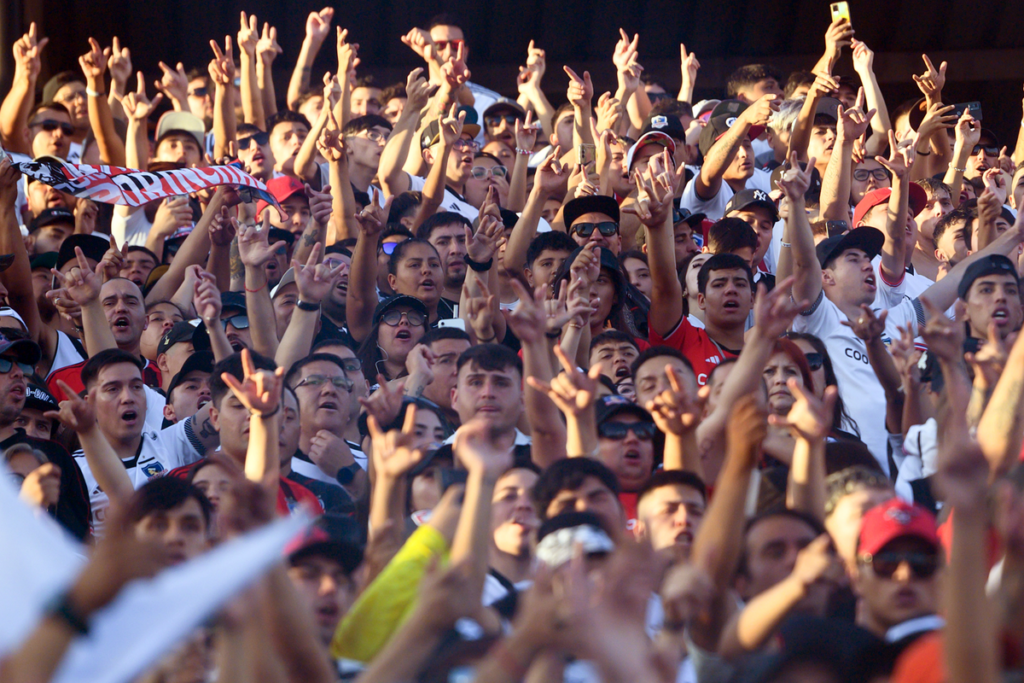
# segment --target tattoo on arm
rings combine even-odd
[[[319,240],[320,234],[320,227],[314,227],[314,228],[306,232],[303,237],[303,245],[308,247],[312,247]]]
[[[201,425],[198,433],[201,438],[206,439],[216,436],[217,432],[212,426],[209,418],[207,418]]]

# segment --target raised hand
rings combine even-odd
[[[385,433],[374,416],[370,414],[367,419],[368,430],[372,441],[372,455],[375,475],[398,479],[406,475],[409,471],[423,460],[425,454],[423,449],[414,447],[418,439],[415,435],[417,406],[413,404],[407,408],[402,430],[392,430]]]
[[[838,18],[831,23],[825,34],[826,53],[838,57],[841,53],[842,47],[850,45],[853,39],[854,31],[849,21],[844,18]]]
[[[806,300],[797,302],[792,300],[791,290],[795,277],[791,276],[780,282],[770,291],[766,291],[762,284],[758,286],[753,309],[755,334],[762,339],[775,339],[782,335],[789,327],[797,315],[809,306],[810,302]]]
[[[802,438],[808,441],[819,441],[824,439],[832,429],[834,409],[839,390],[834,386],[826,387],[823,400],[819,400],[812,392],[792,378],[786,383],[794,397],[795,401],[786,417],[770,414],[769,421],[772,426],[784,428],[788,428],[794,437]]]
[[[321,262],[321,245],[318,241],[313,247],[304,265],[293,258],[291,265],[295,274],[295,278],[301,301],[312,303],[319,302],[327,298],[329,294],[337,283],[339,277],[348,266],[345,262],[333,269]]]
[[[440,71],[444,85],[451,91],[455,91],[467,82],[470,78],[471,74],[465,63],[464,50],[464,44],[460,44],[457,49],[456,55],[451,58],[441,66]]]
[[[575,363],[570,360],[560,346],[555,345],[554,351],[564,371],[557,375],[548,383],[531,376],[527,378],[527,384],[548,396],[563,413],[570,416],[578,416],[592,407],[597,396],[597,392],[600,385],[601,363],[596,363],[585,373],[576,367]]]
[[[517,148],[530,151],[534,149],[540,128],[539,123],[534,122],[532,109],[527,112],[525,121],[515,120],[515,136]]]
[[[699,70],[701,66],[695,54],[687,51],[685,44],[680,43],[680,51],[681,69],[683,81],[691,83],[695,82]]]
[[[956,114],[952,113],[955,107],[952,105],[945,105],[940,101],[936,101],[928,104],[924,117],[917,131],[917,140],[923,140],[932,135],[935,131],[953,128],[957,120]]]
[[[409,47],[423,59],[428,62],[436,62],[438,59],[433,42],[428,32],[423,29],[417,28],[413,28],[406,34],[400,38],[401,42]]]
[[[478,341],[483,343],[496,341],[493,327],[495,316],[496,296],[491,294],[483,280],[478,279],[474,288],[480,292],[474,296],[468,284],[463,285],[462,294],[466,301],[467,312],[471,326]]]
[[[557,193],[565,187],[568,175],[568,167],[557,160],[561,153],[561,148],[557,144],[553,152],[538,168],[535,174],[534,187],[547,196]]]
[[[57,282],[61,283],[66,294],[79,306],[84,307],[98,299],[102,286],[100,276],[101,268],[98,264],[95,272],[90,269],[81,247],[76,247],[75,252],[78,265],[72,268],[64,275],[56,269],[51,269],[51,273],[57,278]]]
[[[237,233],[238,227],[238,221],[235,215],[230,212],[226,206],[222,206],[220,210],[216,213],[210,226],[209,235],[212,244],[217,246],[224,247],[229,246]],[[185,225],[192,219],[190,213]]]
[[[920,331],[920,335],[927,345],[929,352],[937,357],[953,364],[959,363],[963,357],[963,331],[962,326],[946,317],[945,313],[937,308],[927,299],[922,297],[920,300],[929,316],[927,322]]]
[[[983,173],[982,178],[988,192],[992,194],[996,204],[1001,207],[1007,200],[1007,179],[1004,177],[1002,168],[997,167],[993,167],[988,169]]]
[[[354,77],[355,68],[362,62],[358,57],[359,44],[355,43],[349,43],[347,40],[349,30],[338,27],[337,32],[338,76],[340,81],[343,74],[347,77]]]
[[[596,129],[602,136],[607,132],[610,133],[615,130],[622,117],[623,112],[623,108],[619,99],[612,96],[610,92],[605,92],[599,97],[598,102],[595,108],[595,113],[597,118]]]
[[[417,344],[409,353],[406,360],[406,368],[409,376],[423,380],[422,385],[429,385],[434,379],[433,366],[435,362],[435,357],[432,351],[425,345],[421,344]]]
[[[902,179],[909,173],[914,163],[916,156],[915,144],[910,144],[901,148],[895,138],[894,131],[890,129],[888,132],[890,148],[890,155],[888,159],[881,156],[876,156],[875,160],[889,170],[895,178]]]
[[[920,372],[918,364],[923,353],[915,348],[913,331],[903,327],[897,327],[900,333],[899,337],[893,339],[889,349],[896,367],[902,379],[904,387],[915,386],[919,382]]]
[[[922,54],[922,58],[926,67],[924,72],[921,76],[913,75],[913,79],[929,103],[941,101],[941,92],[944,86],[946,78],[947,63],[943,60],[937,70],[927,55]]]
[[[57,465],[51,462],[47,462],[33,470],[23,479],[20,491],[20,499],[28,505],[47,509],[59,503],[61,470]]]
[[[389,196],[383,209],[379,203],[379,191],[371,187],[371,203],[354,216],[359,224],[361,233],[366,236],[375,240],[386,224],[386,218],[387,218],[393,196]]]
[[[792,573],[793,577],[806,587],[821,582],[835,583],[842,577],[843,569],[833,546],[831,537],[826,533],[819,536],[798,552]]]
[[[378,375],[377,380],[379,387],[367,398],[359,397],[359,402],[369,415],[374,417],[380,425],[390,424],[397,416],[401,408],[405,379],[400,380],[392,386],[382,375]]]
[[[760,453],[760,446],[767,434],[767,410],[752,393],[743,396],[734,403],[727,421],[726,438],[729,455],[737,455],[742,458],[741,464],[748,468],[753,468]]]
[[[546,329],[546,316],[543,303],[545,299],[546,287],[539,287],[533,292],[528,291],[524,285],[516,278],[511,278],[509,283],[519,299],[519,304],[507,318],[508,324],[517,338],[524,344],[534,344],[544,341],[544,336]]]
[[[249,349],[242,349],[241,356],[244,376],[241,382],[231,374],[226,372],[222,373],[221,377],[238,400],[251,412],[262,416],[275,414],[279,409],[283,383],[284,367],[277,368],[274,372],[257,370],[253,364]]]
[[[467,255],[473,260],[481,263],[485,263],[492,259],[498,248],[498,242],[502,237],[504,229],[504,223],[488,215],[481,218],[475,233],[467,226],[465,227]]]
[[[777,96],[773,94],[766,94],[757,100],[741,113],[739,118],[741,118],[752,126],[766,126],[771,118],[773,113],[779,109],[779,101]]]
[[[633,209],[639,219],[648,229],[657,230],[668,226],[667,221],[674,206],[674,192],[673,163],[666,147],[662,153],[651,158],[648,166],[643,174],[634,174],[637,191],[637,197]]]
[[[570,267],[570,277],[573,282],[578,282],[589,294],[589,289],[596,283],[600,272],[600,248],[593,242],[589,242],[582,249]]]
[[[597,187],[589,180],[586,168],[580,164],[576,164],[568,181],[568,186],[574,188],[574,198],[578,198],[586,196],[591,196],[597,194]]]
[[[811,183],[813,171],[815,167],[816,158],[810,158],[802,170],[797,155],[794,151],[790,156],[788,170],[782,173],[777,183],[778,187],[790,201],[803,199]]]
[[[844,140],[856,140],[861,138],[868,128],[876,110],[872,109],[866,113],[863,111],[864,101],[864,91],[861,87],[854,107],[846,109],[839,108],[839,116],[840,124],[838,132]]]
[[[994,388],[1003,372],[1008,356],[1007,341],[1000,336],[996,322],[991,320],[988,327],[988,339],[978,352],[965,354],[966,361],[973,367],[975,385],[987,390]]]
[[[567,92],[567,99],[573,106],[578,108],[585,107],[590,107],[593,94],[593,86],[589,71],[585,71],[582,78],[577,75],[570,67],[563,66],[565,73],[569,76],[570,80]]]
[[[215,84],[224,87],[233,87],[236,70],[233,54],[232,40],[230,36],[225,36],[225,43],[223,52],[216,41],[210,39],[210,46],[214,53],[215,57],[210,63],[208,68],[210,76]]]
[[[420,111],[428,104],[431,87],[428,81],[423,75],[424,67],[418,67],[409,73],[406,83],[406,92],[407,96],[406,105],[410,111]]]
[[[157,234],[168,237],[181,227],[191,224],[192,220],[192,211],[186,196],[175,196],[167,198],[159,203],[154,219],[151,230]]]
[[[446,148],[450,148],[461,136],[466,115],[466,113],[458,111],[456,103],[453,103],[447,115],[439,117],[438,123],[441,137],[443,144]]]
[[[60,402],[58,411],[49,411],[44,413],[44,417],[57,420],[65,427],[77,433],[84,433],[96,426],[95,400],[99,388],[95,387],[83,398],[62,380],[58,379],[57,384],[64,393],[66,400]]]
[[[626,70],[631,63],[636,60],[639,37],[638,33],[633,36],[632,41],[621,27],[619,30],[620,38],[615,47],[613,54],[612,60],[616,68],[620,72]]]
[[[305,191],[309,199],[310,210],[312,219],[317,222],[320,226],[326,226],[330,220],[332,215],[332,204],[331,187],[328,185],[324,186],[320,192],[313,189],[307,184],[305,184]]]
[[[99,44],[94,38],[89,37],[90,51],[78,58],[80,66],[87,80],[91,83],[101,84],[111,52],[110,48],[102,49]]]
[[[680,435],[693,431],[699,426],[706,397],[688,392],[684,384],[673,367],[666,366],[665,371],[670,387],[648,401],[645,407],[651,414],[657,426],[662,432]]]
[[[955,127],[956,144],[967,150],[973,150],[974,146],[979,142],[981,134],[981,129],[980,122],[972,117],[968,109],[965,108]]]
[[[854,68],[857,73],[870,73],[873,69],[873,60],[874,54],[863,41],[854,39],[850,42],[853,49],[852,55]]]
[[[28,32],[16,41],[13,46],[13,52],[16,70],[24,73],[31,81],[38,77],[41,66],[41,52],[48,42],[50,38],[40,38],[37,27],[35,22],[31,22]]]
[[[122,107],[131,120],[141,125],[151,114],[157,107],[163,99],[164,95],[161,93],[156,94],[151,101],[147,96],[143,74],[140,70],[137,74],[137,79],[138,83],[136,92],[127,93],[121,100]]]
[[[127,47],[121,48],[118,36],[113,36],[112,45],[107,62],[107,68],[110,72],[112,81],[124,87],[130,77],[133,70],[129,49]]]
[[[128,245],[126,241],[122,248],[118,248],[114,236],[109,236],[109,248],[105,253],[98,265],[97,272],[99,272],[104,283],[112,279],[119,277],[120,271],[125,268]]]
[[[866,342],[870,342],[880,338],[885,329],[885,321],[887,317],[888,311],[884,309],[877,317],[869,305],[863,304],[860,306],[861,312],[857,318],[853,320],[842,321],[843,325],[851,328],[851,329],[857,337]]]
[[[99,208],[96,202],[83,198],[79,198],[74,210],[75,220],[75,232],[78,234],[92,234],[95,230],[99,212]]]
[[[259,33],[257,17],[254,15],[248,17],[246,12],[242,11],[240,15],[240,28],[237,34],[237,42],[240,52],[240,56],[243,52],[251,58],[255,56],[259,39]]]
[[[158,63],[162,71],[162,76],[160,80],[154,81],[154,86],[157,91],[178,103],[187,110],[188,79],[182,63],[178,62],[174,70],[162,61]]]
[[[305,35],[309,40],[317,45],[321,45],[326,39],[330,32],[331,23],[334,15],[334,8],[327,7],[317,12],[311,12],[307,17],[305,25]]]
[[[520,68],[517,78],[518,91],[521,93],[530,88],[539,90],[541,81],[546,71],[546,52],[542,49],[536,48],[533,40],[529,42],[526,65]]]
[[[270,66],[278,55],[282,54],[283,51],[277,40],[277,32],[276,27],[270,26],[268,22],[264,22],[262,33],[256,45],[256,53],[258,57],[265,66]]]
[[[278,244],[269,244],[269,212],[264,212],[262,225],[250,226],[240,226],[237,240],[239,255],[245,268],[261,268],[275,257]]]
[[[201,318],[208,329],[218,325],[221,317],[222,307],[221,294],[216,284],[216,279],[212,274],[205,271],[198,265],[189,266],[195,281],[193,299],[193,305],[197,314]]]
[[[341,128],[331,107],[326,107],[327,122],[321,131],[320,136],[317,140],[317,148],[321,155],[330,162],[342,162],[346,159],[344,138],[341,132]]]
[[[453,448],[455,456],[469,471],[471,475],[482,476],[484,480],[494,482],[510,468],[513,462],[513,452],[499,442],[498,435],[485,418],[475,417],[463,424],[457,432]]]

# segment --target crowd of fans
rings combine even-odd
[[[169,54],[155,83],[133,71],[129,46],[83,42],[78,68],[39,79],[46,40],[34,23],[13,47],[16,74],[0,108],[0,143],[9,154],[156,172],[235,163],[267,187],[263,200],[226,185],[134,206],[96,203],[17,172],[17,156],[0,161],[0,438],[5,473],[40,524],[60,525],[89,559],[72,584],[56,586],[39,622],[0,661],[4,683],[43,683],[125,586],[190,562],[275,517],[306,510],[319,516],[269,572],[140,676],[145,681],[443,682],[590,681],[726,682],[997,681],[1024,668],[1024,347],[1019,269],[1024,265],[1024,134],[1011,152],[974,107],[943,101],[947,65],[924,58],[917,100],[887,103],[873,71],[873,54],[843,17],[827,26],[821,60],[789,75],[762,63],[732,73],[721,99],[692,101],[700,61],[681,45],[680,90],[644,74],[641,37],[622,34],[612,53],[618,90],[597,94],[589,74],[548,68],[545,51],[531,42],[508,99],[470,81],[471,45],[455,17],[442,16],[399,37],[425,61],[402,82],[382,87],[330,8],[309,14],[300,54],[283,56],[273,28],[242,12],[237,34],[211,41],[210,63],[188,71]],[[322,76],[311,68],[324,44],[337,48],[337,70]],[[271,73],[276,59],[296,59],[280,98]],[[553,82],[568,83],[564,105],[548,101]]]

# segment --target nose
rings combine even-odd
[[[674,525],[678,527],[686,527],[688,524],[688,512],[684,506],[679,506],[674,516],[673,521]]]
[[[336,592],[338,587],[337,583],[333,576],[326,571],[321,577],[318,594],[324,596],[332,594]]]
[[[908,582],[912,576],[912,572],[908,561],[902,559],[893,575],[893,580],[901,582]]]

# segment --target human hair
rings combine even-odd
[[[147,303],[145,306],[145,310],[147,314],[154,308],[159,305],[168,305],[172,306],[182,315],[183,319],[187,319],[189,317],[181,309],[178,305],[171,301],[167,300],[160,300]]]
[[[700,476],[692,472],[684,470],[659,470],[654,472],[648,480],[642,485],[637,493],[637,508],[643,499],[654,490],[668,486],[683,486],[691,488],[699,492],[703,500],[707,502],[707,491],[705,483]]]
[[[343,136],[349,136],[361,132],[370,130],[375,127],[381,127],[385,128],[389,131],[393,131],[393,125],[386,119],[380,115],[372,114],[368,114],[354,118],[346,123],[342,131]]]
[[[216,363],[213,368],[209,381],[212,405],[219,409],[222,400],[230,393],[230,389],[223,379],[222,374],[227,373],[241,382],[244,378],[245,374],[242,361],[241,352],[236,352]],[[277,367],[276,363],[271,359],[255,352],[249,352],[254,367],[258,370],[276,371]]]
[[[379,87],[375,85],[375,77],[371,74],[367,74],[356,78],[353,85],[353,88],[364,87],[368,88],[375,87]]]
[[[892,484],[884,474],[878,471],[858,466],[853,466],[838,471],[828,476],[825,481],[826,495],[824,512],[826,518],[833,513],[837,504],[843,497],[860,491],[869,489],[892,490]]]
[[[671,91],[664,81],[653,75],[646,72],[641,74],[640,81],[642,85],[652,85],[660,87],[667,92]]]
[[[791,509],[781,506],[775,506],[759,513],[747,520],[744,530],[744,540],[739,564],[737,570],[737,575],[749,576],[746,538],[754,527],[767,519],[779,517],[785,517],[802,522],[812,529],[817,537],[827,532],[822,522],[812,515],[801,510]]]
[[[708,281],[712,272],[719,270],[743,270],[747,276],[751,289],[754,289],[754,283],[753,274],[748,263],[740,257],[734,254],[728,253],[722,253],[714,255],[703,264],[698,274],[698,290],[700,294],[705,294]]]
[[[734,98],[745,89],[754,85],[762,80],[770,78],[782,84],[783,76],[781,71],[767,64],[753,64],[742,66],[731,74],[727,81],[727,92],[729,98]]]
[[[117,364],[126,363],[135,366],[141,373],[144,367],[144,363],[138,356],[117,348],[100,350],[88,359],[81,370],[81,379],[86,390],[89,390],[98,377],[99,373],[106,367]]]
[[[652,346],[647,349],[641,351],[639,355],[633,362],[630,367],[630,374],[635,378],[639,368],[650,359],[660,357],[671,357],[681,361],[696,376],[692,363],[677,348],[666,346]]]
[[[559,492],[576,490],[581,486],[587,477],[594,477],[617,497],[621,491],[616,475],[603,463],[588,457],[559,459],[541,473],[531,492],[538,516],[543,521],[547,519],[547,509]]]
[[[504,165],[500,159],[494,155],[490,153],[481,151],[474,154],[474,160],[485,158],[493,161],[499,165]]]
[[[401,82],[397,82],[382,89],[380,100],[382,105],[385,105],[390,100],[398,98],[407,99],[408,96],[405,83]]]
[[[614,268],[609,264],[601,264],[600,271],[606,271],[612,278],[615,289],[615,300],[612,304],[606,319],[601,321],[602,325],[610,324],[612,328],[633,333],[635,327],[632,323],[627,306],[627,286],[628,281],[616,259]],[[571,268],[576,255],[583,249],[577,245],[575,250],[562,264],[551,280],[552,289],[557,297],[562,287],[569,287],[571,275]]]
[[[727,367],[736,363],[738,358],[723,358],[719,363],[715,364],[707,376],[706,385],[710,386],[713,385],[715,376],[721,368]]]
[[[804,102],[803,98],[796,99],[786,99],[779,103],[779,109],[773,112],[771,117],[768,123],[768,127],[777,134],[783,132],[788,132],[792,130],[798,118],[799,114]]]
[[[786,355],[797,367],[801,375],[804,388],[809,392],[813,393],[815,389],[813,379],[809,365],[805,355],[797,345],[792,341],[784,337],[780,337],[774,340],[772,355],[780,353]]]
[[[574,104],[567,102],[559,106],[555,111],[552,117],[552,128],[554,128],[558,120],[566,113],[575,111]]]
[[[439,26],[453,26],[462,29],[462,27],[458,17],[455,13],[447,12],[442,12],[432,17],[428,23],[427,29],[428,31],[433,28]]]
[[[357,350],[357,346],[342,338],[331,338],[327,339],[324,339],[313,345],[310,352],[314,354],[321,352],[321,349],[333,346],[343,346],[350,349],[354,354]]]
[[[126,253],[134,253],[141,252],[153,259],[155,264],[159,265],[160,261],[156,254],[149,249],[144,246],[138,245],[131,245],[127,247]]]
[[[196,68],[192,68],[186,73],[186,77],[187,81],[190,81],[198,79],[202,79],[208,83],[210,79],[208,72],[204,69]]]
[[[450,211],[441,211],[430,216],[419,226],[416,232],[416,237],[420,240],[429,242],[434,230],[454,224],[460,224],[472,229],[472,223],[462,214]]]
[[[649,265],[647,254],[637,249],[632,249],[620,253],[618,258],[620,265],[624,270],[626,259],[635,259]]]
[[[970,230],[966,229],[977,216],[977,211],[969,208],[959,207],[949,213],[943,216],[936,222],[933,235],[933,244],[936,250],[939,249],[939,243],[941,238],[947,230],[952,230],[959,223],[965,224],[964,237],[967,248],[970,249]]]
[[[275,127],[281,123],[296,123],[304,125],[308,131],[312,129],[308,120],[303,114],[285,109],[283,109],[271,116],[266,122],[267,132],[272,134]]]
[[[600,345],[611,342],[616,343],[630,343],[639,353],[639,347],[634,337],[619,330],[612,329],[605,330],[592,338],[589,348],[590,352]]]
[[[294,382],[304,367],[316,362],[327,362],[335,365],[344,373],[344,369],[341,364],[341,359],[337,355],[328,353],[312,353],[294,362],[288,370],[285,376],[285,385],[292,387]]]
[[[174,476],[152,477],[140,488],[136,490],[126,505],[126,521],[133,525],[140,522],[152,513],[169,511],[186,503],[188,499],[195,499],[200,507],[206,529],[209,530],[213,511],[211,503],[201,489],[186,480]]]
[[[316,97],[323,97],[323,92],[310,88],[302,91],[294,102],[291,108],[292,111],[297,111],[307,102]]]
[[[236,131],[236,137],[240,137],[246,135],[252,135],[263,132],[258,126],[250,123],[243,122],[237,124]]]
[[[40,102],[30,110],[27,120],[30,126],[32,120],[40,111],[48,109],[65,113],[71,118],[70,112],[64,104],[54,101]]]
[[[756,251],[758,240],[757,234],[748,223],[737,217],[725,217],[713,224],[708,230],[707,243],[709,251],[713,254],[733,254],[743,248],[750,248]]]
[[[784,334],[786,338],[792,340],[803,340],[809,344],[822,356],[825,381],[826,386],[838,386],[838,381],[827,348],[822,340],[813,334],[789,331]],[[859,426],[849,413],[841,396],[837,395],[836,402],[833,412],[833,423],[831,428],[833,432],[843,430],[850,432],[858,436],[860,435]]]
[[[651,116],[661,115],[693,118],[693,111],[690,103],[670,98],[664,98],[655,103],[652,107],[650,113]],[[670,89],[664,88],[668,91]]]
[[[523,364],[517,353],[503,344],[487,343],[471,347],[460,355],[457,362],[457,373],[461,373],[462,368],[467,365],[481,370],[494,372],[499,371],[515,370],[521,378],[523,374]]]
[[[945,191],[949,196],[951,193],[951,187],[940,179],[930,177],[926,177],[914,181],[930,196],[934,197],[938,191]]]
[[[525,267],[532,270],[533,263],[545,250],[556,251],[563,251],[571,254],[579,247],[574,240],[565,233],[553,230],[538,234],[529,244],[526,252],[525,263]]]
[[[392,254],[388,264],[388,273],[392,275],[397,275],[397,268],[405,255],[405,251],[417,244],[428,246],[439,259],[436,248],[426,240],[418,237],[414,237],[397,244]],[[453,214],[458,216],[463,220],[467,220],[459,214]],[[421,231],[423,226],[420,226]]]
[[[787,100],[792,98],[796,89],[802,86],[812,86],[816,78],[812,72],[806,71],[795,71],[790,73],[783,89],[784,95]]]
[[[419,342],[424,345],[429,345],[437,341],[450,339],[461,340],[472,342],[471,338],[468,333],[461,329],[453,327],[430,328]]]
[[[418,191],[407,191],[396,195],[392,201],[388,217],[388,224],[382,232],[378,241],[382,243],[385,237],[397,234],[406,235],[413,238],[413,233],[400,223],[401,218],[413,217],[416,210],[422,202],[422,193]]]

